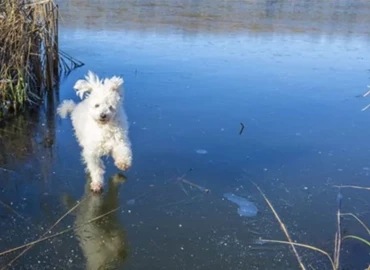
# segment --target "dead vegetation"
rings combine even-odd
[[[304,270],[308,269],[298,253],[296,247],[299,247],[317,252],[325,256],[328,260],[330,264],[332,270],[337,270],[341,269],[340,257],[343,241],[347,239],[357,240],[370,247],[370,241],[358,236],[354,235],[347,235],[343,236],[342,231],[341,218],[348,216],[354,218],[364,229],[370,238],[370,230],[365,224],[359,217],[352,213],[341,213],[342,199],[342,195],[339,189],[338,198],[337,196],[338,207],[336,217],[337,228],[334,239],[334,251],[332,256],[326,251],[318,247],[312,245],[296,242],[292,240],[283,222],[270,201],[260,188],[256,184],[252,182],[256,187],[259,191],[273,213],[283,232],[287,239],[287,241],[267,239],[259,239],[260,242],[290,245],[291,249],[297,260],[300,269]],[[366,187],[347,185],[343,185],[339,186],[334,186],[340,189],[343,188],[350,188],[366,190],[370,190],[370,188]],[[311,264],[309,264],[309,269],[314,269]],[[367,269],[370,269],[370,263]]]
[[[75,60],[64,52],[60,51],[58,44],[58,27],[59,21],[58,6],[51,0],[38,1],[30,0],[1,0],[0,5],[0,113],[0,119],[7,111],[18,111],[22,109],[27,105],[38,104],[43,98],[45,91],[51,91],[59,81],[61,75],[69,72],[74,68],[82,65],[82,63]]]

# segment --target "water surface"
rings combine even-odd
[[[89,265],[103,264],[118,269],[299,269],[294,256],[286,246],[257,243],[259,238],[286,240],[263,198],[251,181],[257,183],[274,205],[294,240],[320,247],[332,254],[334,241],[338,190],[332,186],[341,184],[368,185],[370,171],[369,112],[361,110],[370,100],[358,96],[366,91],[370,80],[369,17],[370,3],[366,1],[192,1],[90,1],[76,0],[60,2],[61,11],[60,48],[84,62],[85,66],[73,72],[61,82],[59,91],[54,99],[48,99],[40,111],[20,116],[0,127],[0,229],[0,247],[1,251],[35,240],[76,203],[82,201],[78,208],[51,231],[56,232],[82,224],[112,209],[118,210],[98,221],[38,244],[14,262],[12,269],[88,269]],[[125,106],[130,124],[130,137],[133,144],[134,164],[123,180],[110,159],[105,160],[107,169],[104,194],[92,197],[86,187],[88,179],[80,160],[80,150],[73,134],[71,123],[55,116],[55,107],[60,101],[69,98],[79,101],[73,90],[74,83],[85,75],[89,69],[103,76],[122,75],[125,81]],[[342,189],[342,211],[357,214],[366,224],[370,224],[368,208],[369,192],[361,190]],[[343,245],[342,264],[347,269],[365,269],[370,261],[369,249],[360,242],[346,240]],[[238,216],[234,205],[223,198],[223,193],[235,193],[254,202],[261,213],[251,219]],[[299,248],[303,261],[317,269],[331,269],[328,261],[318,254]],[[346,218],[342,221],[344,233],[369,237],[354,219]],[[16,252],[0,257],[1,267],[17,256]],[[241,122],[246,127],[240,136]],[[206,192],[196,186],[211,190]]]

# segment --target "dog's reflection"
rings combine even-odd
[[[92,194],[89,187],[90,179],[88,179],[85,189],[85,195],[86,199],[80,204],[76,210],[75,226],[80,226],[75,229],[75,234],[78,240],[86,260],[86,269],[90,270],[101,269],[117,269],[123,263],[127,256],[127,244],[125,232],[119,220],[118,212],[114,212],[94,222],[81,226],[80,225],[85,223],[92,219],[104,214],[119,206],[119,187],[126,179],[122,174],[115,174],[109,181],[107,191],[100,195]],[[67,196],[63,199],[70,209],[77,203],[70,197]]]

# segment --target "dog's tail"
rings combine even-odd
[[[72,112],[75,109],[76,105],[74,101],[72,100],[64,100],[62,104],[57,108],[57,112],[62,118],[66,118],[68,114]]]

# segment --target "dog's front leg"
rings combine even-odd
[[[104,165],[99,156],[95,154],[93,153],[95,152],[88,152],[84,151],[83,153],[83,157],[86,164],[91,177],[91,182],[90,186],[91,190],[95,192],[99,192],[101,191],[103,187],[104,173]]]
[[[129,143],[122,141],[118,142],[112,151],[112,155],[115,162],[115,166],[120,169],[123,170],[127,170],[131,167],[132,163],[132,153],[131,148]]]

